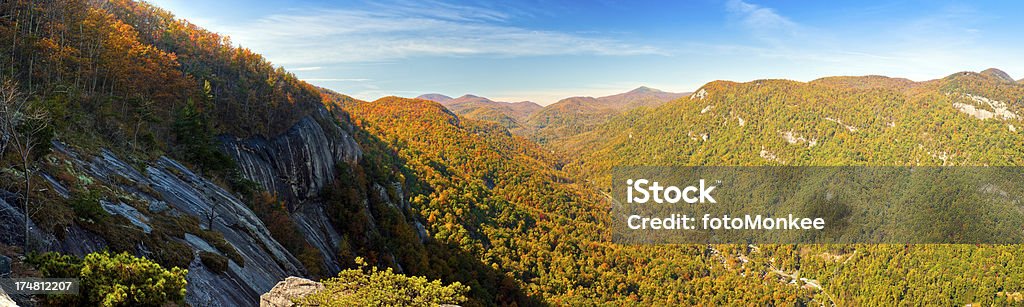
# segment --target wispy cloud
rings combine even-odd
[[[490,56],[503,57],[557,55],[621,55],[664,54],[661,49],[647,45],[632,44],[611,38],[555,31],[537,30],[507,25],[504,21],[512,17],[504,12],[490,9],[434,2],[404,2],[373,10],[341,9],[321,9],[266,16],[244,24],[226,25],[217,27],[242,45],[257,50],[281,65],[316,65],[401,59],[422,56]]]
[[[753,29],[790,29],[797,25],[789,19],[780,15],[773,9],[742,1],[743,0],[729,0],[726,4],[727,10],[731,13],[738,15],[744,25]]]
[[[388,2],[376,2],[372,4],[381,11],[389,11],[398,15],[411,16],[454,21],[505,21],[512,17],[509,13],[494,9],[474,6],[456,4],[433,0],[425,0],[418,1],[403,0],[392,3]]]
[[[316,66],[312,67],[303,67],[289,68],[289,70],[294,72],[301,71],[316,71],[321,69],[323,68],[319,66]]]

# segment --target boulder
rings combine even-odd
[[[294,305],[292,299],[303,297],[314,292],[324,289],[323,284],[307,279],[291,276],[277,283],[269,292],[265,293],[260,296],[260,307],[286,307]]]
[[[0,291],[0,306],[5,306],[3,307],[12,306],[18,306],[16,302],[9,297],[1,288]]]

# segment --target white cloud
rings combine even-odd
[[[751,29],[758,30],[777,30],[779,29],[790,30],[796,27],[796,23],[787,18],[780,15],[773,9],[745,2],[741,0],[729,0],[726,4],[726,9],[731,13],[739,17],[743,25]]]
[[[405,16],[415,16],[446,20],[461,21],[505,21],[512,17],[509,13],[494,9],[464,5],[453,4],[434,0],[421,0],[417,1],[403,0],[396,3],[377,2],[376,7],[381,11],[387,11],[396,13]]]
[[[288,70],[293,72],[302,71],[316,71],[322,69],[322,67],[316,66],[312,67],[303,67],[289,68]]]
[[[430,2],[428,6],[422,3],[392,5],[376,10],[324,9],[266,16],[243,24],[219,25],[212,28],[232,37],[233,41],[263,54],[281,66],[381,61],[423,56],[488,56],[503,57],[557,55],[626,55],[665,54],[662,50],[652,46],[631,44],[614,39],[553,31],[534,30],[508,25],[503,21],[510,17],[501,11]]]
[[[810,42],[811,36],[817,36],[816,33],[807,33],[812,32],[790,19],[777,13],[774,9],[738,0],[728,0],[724,5],[733,22],[737,23],[755,39],[761,42],[772,45],[776,48],[788,48],[796,41],[806,41]],[[812,39],[821,39],[820,35]]]

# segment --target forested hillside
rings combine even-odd
[[[1020,115],[1024,110],[1024,86],[1014,83],[1001,71],[993,69],[980,73],[964,72],[924,83],[878,76],[858,77],[829,77],[806,83],[784,80],[758,80],[745,83],[718,81],[707,84],[693,94],[652,109],[640,109],[615,118],[590,133],[576,135],[566,150],[582,154],[570,157],[565,170],[591,180],[597,189],[608,190],[612,166],[627,165],[1021,165],[1024,161],[1024,145]],[[776,278],[793,286],[812,289],[818,302],[830,301],[840,305],[875,305],[906,301],[956,305],[1020,302],[1019,260],[1012,256],[1021,252],[1019,246],[963,245],[766,245],[750,246],[724,254],[739,257],[739,268],[754,268],[760,276]],[[762,258],[766,249],[791,249],[792,255],[775,253],[771,258]]]
[[[50,108],[50,114],[59,119],[57,128],[70,132],[96,132],[93,137],[118,142],[126,148],[138,151],[165,149],[167,145],[175,143],[170,127],[179,110],[189,107],[209,117],[213,133],[230,133],[242,136],[257,134],[272,135],[279,133],[320,104],[317,91],[248,49],[234,47],[227,38],[200,28],[184,20],[177,20],[169,13],[144,3],[125,0],[91,2],[71,0],[9,1],[2,5],[7,21],[2,35],[11,44],[4,44],[3,68],[8,76],[19,81],[24,91],[34,94]]]
[[[528,101],[510,103],[493,101],[484,97],[469,95],[453,98],[439,94],[425,94],[416,98],[438,102],[461,117],[498,123],[512,133],[526,137],[532,141],[550,147],[561,149],[563,143],[572,140],[575,135],[588,132],[617,115],[638,108],[658,106],[665,102],[690,94],[688,93],[670,93],[642,86],[628,92],[595,98],[591,97],[569,97],[544,107]]]
[[[575,304],[647,302],[724,304],[739,299],[765,303],[776,301],[807,302],[815,292],[774,282],[764,282],[767,277],[738,274],[747,269],[721,264],[736,260],[734,256],[718,254],[719,249],[732,247],[674,246],[618,246],[610,243],[606,202],[593,189],[574,180],[572,175],[555,169],[555,158],[534,144],[511,134],[497,124],[460,118],[436,103],[395,97],[388,97],[372,102],[355,102],[347,107],[356,123],[394,151],[407,169],[406,180],[418,180],[412,201],[420,215],[426,217],[432,239],[465,252],[509,279],[499,284],[490,276],[471,286],[471,296],[501,302]],[[507,289],[520,288],[530,299],[511,296]],[[792,253],[790,247],[779,247],[781,254]],[[764,255],[774,255],[773,249]]]
[[[1019,165],[1021,140],[1016,132],[1022,87],[1000,81],[989,74],[958,73],[943,79],[921,83],[883,77],[833,77],[806,83],[781,80],[762,80],[746,83],[712,82],[691,95],[650,110],[641,108],[613,119],[590,134],[578,135],[580,157],[564,152],[571,164],[557,171],[555,159],[492,124],[459,118],[435,104],[392,97],[349,107],[358,124],[387,143],[406,161],[411,173],[431,189],[421,209],[437,239],[460,244],[511,276],[531,295],[555,303],[627,301],[720,304],[738,301],[874,305],[910,300],[953,304],[1014,302],[1022,296],[1012,255],[1020,252],[1016,246],[763,245],[645,246],[617,246],[608,242],[606,209],[587,205],[605,203],[594,189],[606,189],[608,167],[618,165]],[[463,203],[517,211],[515,221],[529,221],[513,235],[494,225],[509,221],[472,219],[465,214],[476,206],[462,207]],[[468,190],[473,192],[454,199],[449,196]],[[539,188],[529,182],[542,178]],[[586,178],[597,185],[582,184]]]
[[[585,153],[575,158],[568,168],[600,177],[613,165],[982,165],[1019,165],[1024,162],[1024,138],[1021,134],[1021,115],[1024,110],[1024,87],[987,73],[963,72],[936,80],[916,83],[908,80],[874,76],[864,77],[829,77],[806,83],[784,80],[758,80],[745,83],[718,81],[705,85],[694,94],[650,110],[642,110],[618,117],[591,133],[580,135],[571,141],[570,150],[578,150]]]

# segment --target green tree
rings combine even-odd
[[[156,306],[171,302],[181,303],[184,298],[187,270],[175,267],[168,270],[147,259],[135,257],[125,252],[113,255],[105,251],[86,255],[82,260],[71,256],[49,253],[30,257],[29,262],[37,266],[46,277],[65,278],[79,278],[81,283],[78,296],[53,296],[49,298],[51,302],[60,305],[107,306]]]
[[[345,270],[339,273],[337,277],[324,281],[324,289],[297,300],[297,304],[312,306],[421,306],[443,304],[457,304],[466,301],[465,295],[469,292],[469,287],[465,286],[458,282],[445,286],[439,280],[429,281],[424,277],[411,277],[394,273],[391,268],[382,271],[375,267],[369,268],[362,258],[357,257],[355,261],[362,268]]]
[[[194,164],[204,171],[215,172],[220,172],[228,170],[233,166],[229,157],[217,150],[208,118],[205,111],[207,104],[212,98],[210,83],[204,82],[204,98],[198,104],[193,100],[189,100],[186,105],[177,112],[173,127],[173,132],[176,140],[179,145],[178,155],[185,160]]]

